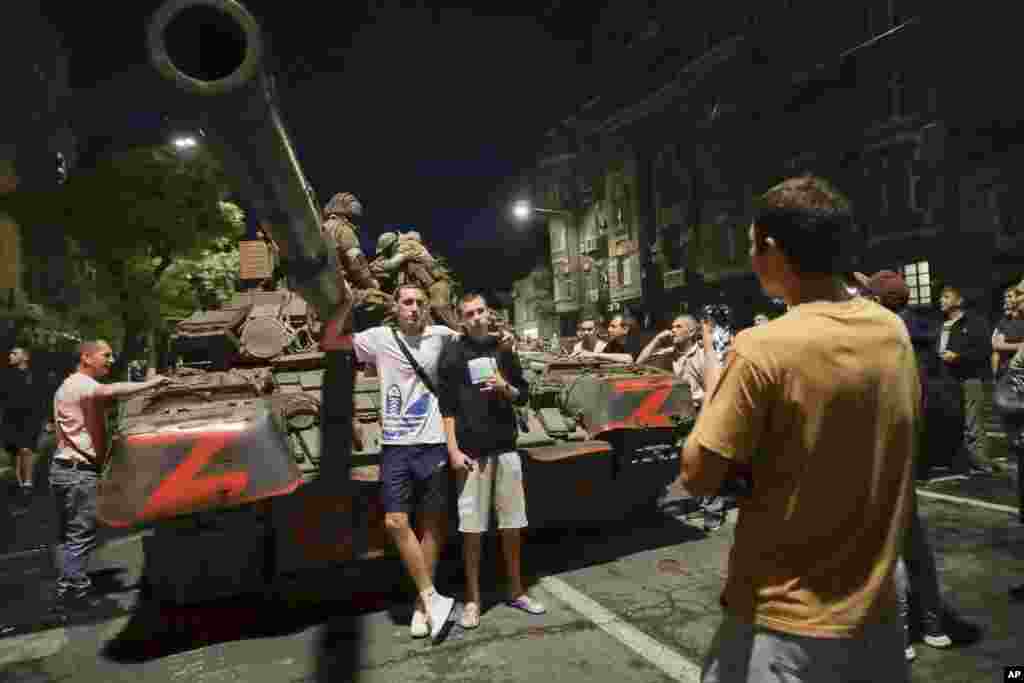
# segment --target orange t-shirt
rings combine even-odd
[[[813,637],[854,637],[862,626],[896,615],[892,574],[911,506],[912,466],[918,439],[920,388],[913,349],[903,320],[874,302],[859,298],[843,302],[817,302],[796,306],[778,320],[739,332],[716,391],[706,403],[692,434],[701,446],[737,463],[749,466],[754,484],[751,497],[738,500],[739,517],[722,602],[728,612],[744,621],[782,632]]]

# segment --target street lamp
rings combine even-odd
[[[198,141],[196,137],[192,135],[183,135],[173,138],[172,143],[176,149],[184,151],[185,150],[192,149],[198,146]]]
[[[570,212],[562,210],[556,210],[548,209],[532,206],[528,200],[519,200],[514,203],[512,209],[513,215],[520,220],[527,220],[533,212],[542,213],[547,213],[567,216],[572,214]]]

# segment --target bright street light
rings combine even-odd
[[[175,147],[180,150],[192,149],[198,146],[198,141],[196,137],[191,135],[182,135],[174,138],[172,142]]]
[[[528,200],[519,200],[514,203],[512,210],[515,217],[520,220],[526,220],[530,217],[532,213],[545,213],[556,214],[566,216],[570,215],[569,211],[546,209],[532,206]]]

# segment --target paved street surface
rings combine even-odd
[[[30,512],[17,519],[15,550],[0,565],[0,680],[21,683],[68,681],[102,682],[345,681],[355,667],[362,682],[582,680],[595,681],[697,681],[700,660],[721,617],[717,600],[735,518],[711,536],[700,530],[699,518],[664,516],[643,518],[587,533],[532,533],[525,559],[533,595],[548,604],[548,614],[536,618],[500,604],[501,593],[492,592],[479,629],[466,632],[454,624],[446,640],[436,646],[408,638],[409,592],[394,561],[378,562],[357,574],[340,570],[306,573],[280,585],[276,596],[239,597],[187,608],[161,608],[139,597],[137,583],[143,566],[139,533],[108,535],[95,561],[96,578],[110,598],[108,606],[64,624],[43,617],[53,575],[47,552],[32,549],[47,542],[49,503],[42,496]],[[970,494],[997,507],[989,509],[943,499],[922,498],[921,506],[937,546],[942,587],[952,609],[947,626],[958,643],[952,650],[938,651],[917,642],[918,659],[913,665],[913,681],[1001,682],[1003,666],[1024,663],[1024,605],[1008,602],[1007,587],[1024,579],[1024,529],[1006,509],[1010,478],[979,478],[938,481],[925,488],[952,497]],[[454,550],[442,565],[441,587],[461,597],[461,574]],[[489,539],[484,564],[493,569],[496,552]],[[483,585],[497,585],[493,570]]]

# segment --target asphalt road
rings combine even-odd
[[[355,573],[336,570],[303,574],[280,586],[276,596],[243,596],[188,608],[160,608],[140,598],[137,583],[142,567],[141,538],[135,535],[108,538],[95,560],[96,577],[111,599],[106,609],[63,625],[39,619],[52,580],[46,553],[24,550],[0,563],[0,601],[4,626],[0,636],[0,679],[19,683],[63,681],[244,682],[350,680],[354,669],[360,681],[525,681],[529,680],[648,681],[696,681],[702,656],[721,617],[718,601],[736,512],[725,527],[707,536],[696,522],[669,516],[649,517],[586,533],[532,533],[524,556],[532,594],[548,605],[547,615],[530,616],[503,605],[500,589],[490,592],[480,628],[466,632],[456,625],[438,646],[408,638],[409,592],[394,562],[379,562]],[[952,608],[946,624],[958,644],[942,652],[917,643],[918,659],[912,664],[913,681],[1002,682],[1002,666],[1024,663],[1024,605],[1008,602],[1006,588],[1024,580],[1024,527],[1006,511],[923,497],[922,510],[936,546],[945,598]],[[941,481],[931,487],[946,496],[993,491],[991,503],[1001,506],[1007,482],[974,479]],[[461,597],[461,574],[455,552],[443,563],[439,585]],[[485,586],[497,586],[495,549],[491,543],[485,549]]]

